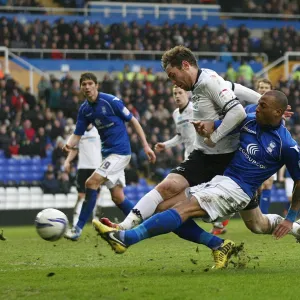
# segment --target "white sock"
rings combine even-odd
[[[281,222],[284,218],[278,215],[274,214],[266,214],[268,215],[264,215],[269,219],[271,226],[271,230],[270,234],[272,234],[277,225]],[[288,233],[294,236],[295,238],[300,239],[300,224],[299,224],[295,222],[294,221],[291,231]]]
[[[155,189],[153,189],[144,196],[139,201],[131,211],[122,223],[119,224],[122,229],[127,230],[132,228],[139,224],[144,220],[148,218],[153,215],[157,207],[163,200],[163,199],[159,192]]]
[[[277,225],[281,222],[284,218],[279,215],[275,214],[265,214],[265,215],[269,220],[271,228],[269,232],[263,232],[266,234],[272,234]]]
[[[73,216],[73,226],[74,228],[77,224],[79,217],[81,211],[82,205],[85,199],[83,197],[82,199],[78,199],[78,200],[75,206]]]

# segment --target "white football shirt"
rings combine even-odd
[[[91,130],[87,131],[84,132],[84,135],[82,135],[78,145],[78,151],[79,149],[78,158],[78,164],[77,168],[80,169],[95,169],[99,167],[101,163],[102,159],[101,150],[101,144],[100,137],[96,128],[93,126]]]
[[[233,91],[231,82],[225,80],[214,71],[209,69],[201,69],[201,73],[193,88],[192,94],[193,112],[193,119],[203,121],[212,121],[222,119],[228,110],[240,103],[238,100],[234,100],[238,97],[238,91]],[[238,134],[226,136],[217,142],[215,148],[208,147],[204,142],[204,138],[197,134],[196,135],[194,149],[200,149],[207,154],[218,154],[234,152],[237,148],[239,141]],[[229,125],[227,133],[236,127],[234,118]],[[253,100],[253,102],[258,102],[259,97]],[[260,95],[252,91],[253,92],[259,96]]]
[[[173,113],[173,119],[176,126],[176,136],[169,140],[164,142],[167,148],[173,147],[183,142],[185,150],[184,155],[185,160],[194,149],[194,144],[196,136],[196,132],[193,125],[190,123],[193,119],[193,105],[190,101],[181,113],[179,108],[175,109]]]

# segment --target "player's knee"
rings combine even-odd
[[[99,182],[93,178],[91,177],[87,179],[85,183],[85,188],[94,189],[98,189],[99,187]]]
[[[112,199],[113,202],[117,205],[121,204],[124,201],[125,197],[123,193],[115,193],[111,195]]]
[[[155,189],[159,192],[163,199],[166,200],[176,195],[180,192],[182,191],[181,185],[179,184],[175,181],[171,179],[166,178],[164,181],[157,185]]]

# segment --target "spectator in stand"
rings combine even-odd
[[[55,177],[55,176],[54,172],[48,171],[47,171],[45,175],[45,178],[42,180],[41,187],[42,188],[44,193],[47,194],[55,194],[60,192],[60,187],[59,182]]]
[[[41,98],[48,98],[47,95],[49,92],[51,88],[51,84],[49,80],[48,80],[43,76],[42,75],[38,84],[38,97]]]
[[[65,143],[64,139],[62,137],[58,137],[56,141],[56,144],[54,149],[52,153],[52,162],[54,166],[58,160],[59,161],[61,157],[65,157],[65,155],[62,149]]]
[[[35,135],[35,131],[33,127],[32,129],[32,124],[30,120],[29,121],[28,119],[23,122],[23,128],[26,138],[30,141],[32,141]]]
[[[241,83],[247,87],[251,87],[253,83],[252,84],[254,73],[250,65],[244,60],[238,69],[237,78],[238,82]]]
[[[68,194],[69,193],[71,188],[71,184],[69,178],[69,176],[67,172],[62,172],[59,177],[58,179],[60,188],[60,192],[66,194]]]
[[[55,81],[54,81],[53,85],[50,89],[49,94],[49,107],[53,110],[55,111],[62,107],[60,102],[61,96],[61,86],[59,81],[57,80]]]
[[[3,149],[4,151],[5,156],[8,158],[10,157],[10,153],[9,148],[11,139],[10,138],[7,132],[7,126],[5,125],[1,125],[0,128],[0,149]]]

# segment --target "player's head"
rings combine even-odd
[[[195,56],[190,49],[183,46],[177,46],[172,48],[164,53],[162,57],[162,66],[165,71],[172,82],[179,87],[187,91],[191,90],[196,80],[197,76],[198,69],[197,60]]]
[[[173,87],[173,96],[176,104],[179,109],[181,109],[185,107],[188,104],[189,100],[188,93],[183,89],[175,85]]]
[[[271,81],[265,78],[261,78],[263,79],[258,79],[256,83],[256,89],[258,93],[262,95],[268,91],[272,90],[272,85]]]
[[[279,124],[285,111],[287,110],[288,100],[286,96],[283,92],[276,90],[271,90],[262,95],[258,103],[256,110],[256,118],[259,125],[266,126],[275,126]]]
[[[96,100],[98,95],[98,82],[97,78],[93,73],[87,72],[86,73],[82,73],[80,79],[80,88],[85,98],[92,102]]]

